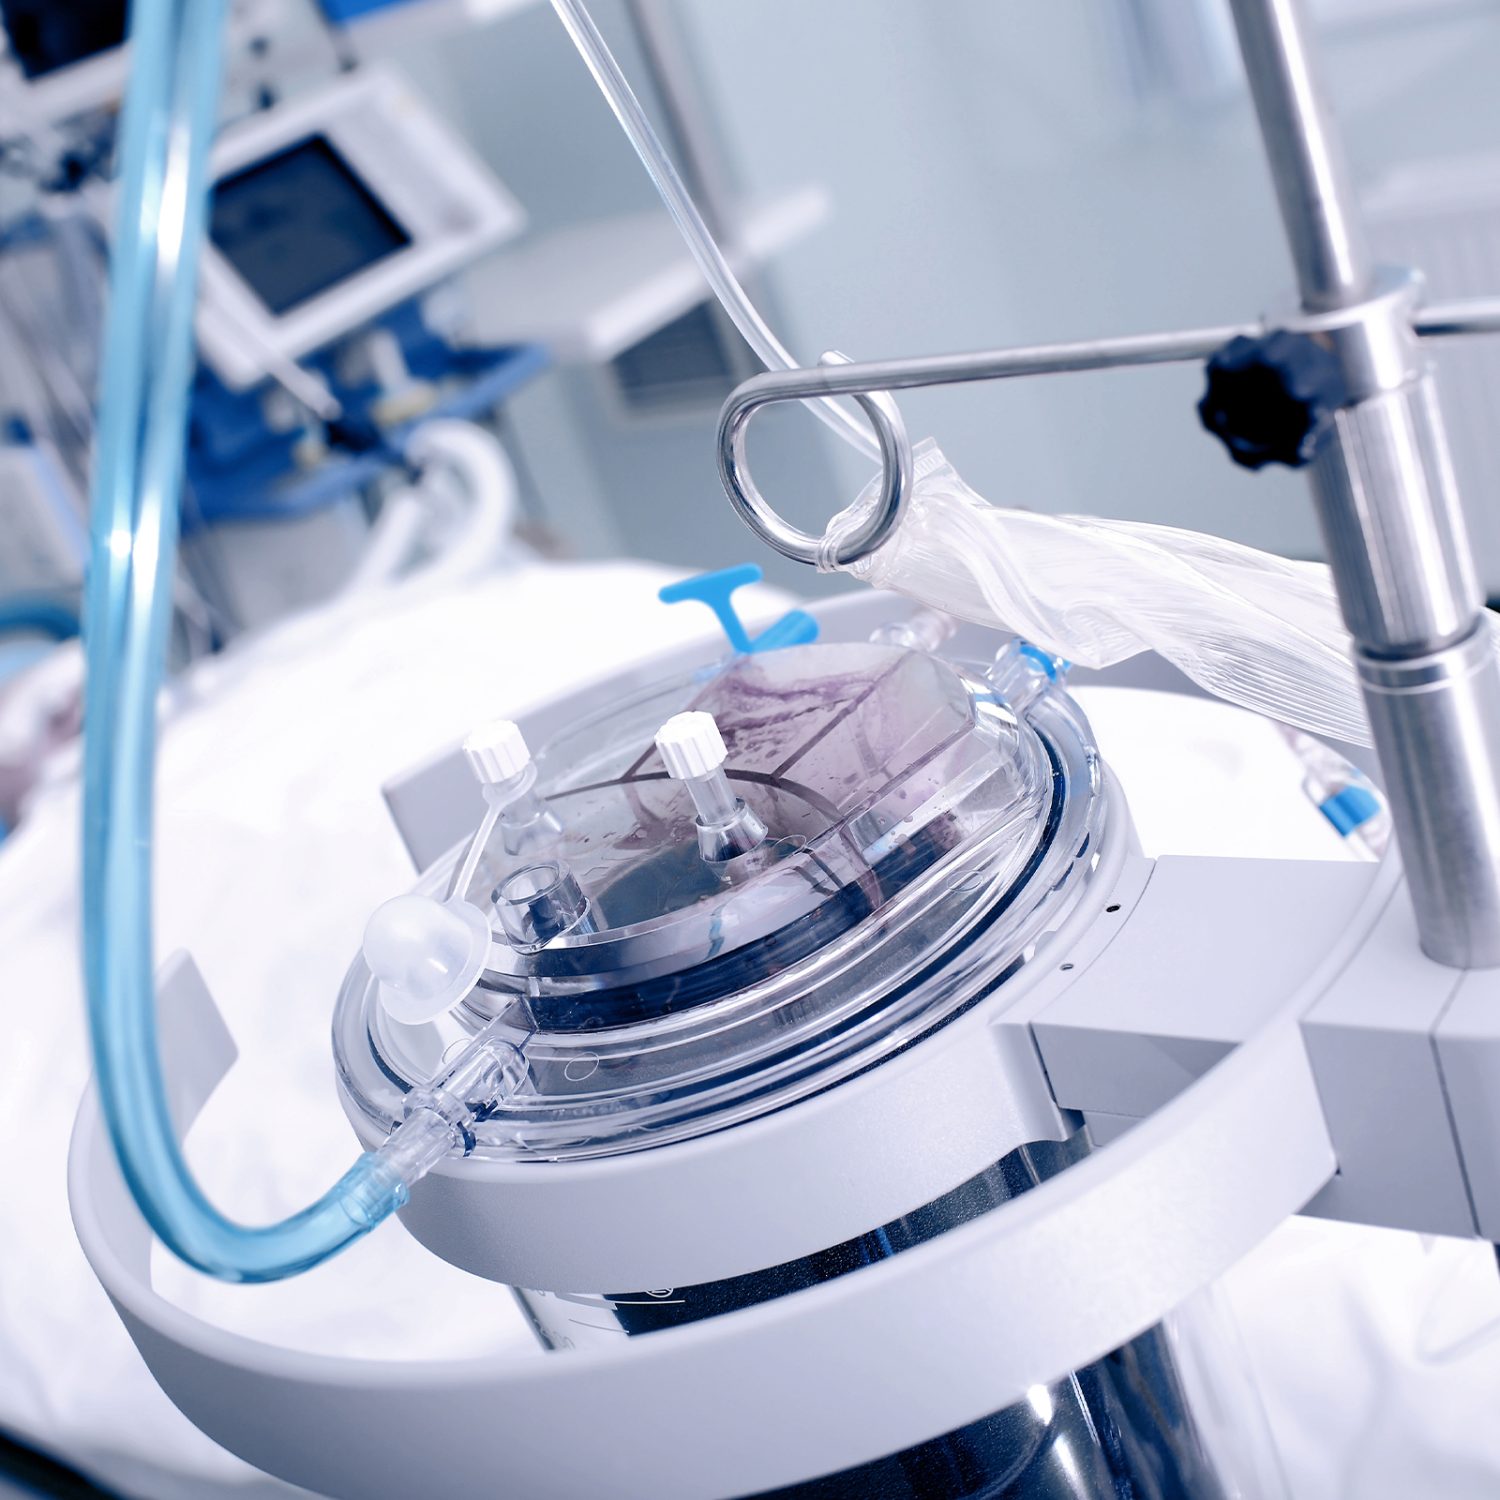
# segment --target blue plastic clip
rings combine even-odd
[[[1323,801],[1320,806],[1323,815],[1341,836],[1347,837],[1381,811],[1381,802],[1371,790],[1357,783],[1351,783]]]
[[[714,612],[734,651],[741,653],[754,653],[815,641],[819,632],[818,622],[804,610],[795,609],[790,611],[752,640],[733,606],[731,595],[741,586],[760,582],[764,576],[759,565],[747,563],[725,569],[704,573],[664,587],[658,592],[660,600],[668,605],[691,599],[705,604]]]

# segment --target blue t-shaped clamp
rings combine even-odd
[[[790,611],[752,640],[733,606],[731,595],[741,586],[762,581],[763,573],[758,565],[747,563],[725,569],[704,573],[664,587],[658,592],[661,602],[672,604],[692,599],[712,609],[735,652],[753,653],[815,641],[819,631],[817,621],[807,612],[797,609]]]

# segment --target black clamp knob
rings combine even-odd
[[[1279,329],[1263,336],[1236,336],[1207,362],[1207,389],[1197,408],[1204,428],[1222,440],[1235,463],[1253,470],[1275,461],[1296,468],[1308,463],[1333,423],[1334,413],[1349,400],[1338,356],[1309,335]]]

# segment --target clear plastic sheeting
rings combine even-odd
[[[1016,632],[1044,649],[1092,669],[1153,649],[1216,697],[1349,744],[1370,742],[1348,644],[1327,566],[1284,559],[1228,540],[1177,528],[1080,515],[1052,515],[993,506],[971,489],[931,439],[918,446],[909,512],[889,542],[848,570],[872,586],[894,590],[963,619]],[[875,498],[873,483],[833,525],[848,525]]]

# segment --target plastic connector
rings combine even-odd
[[[870,635],[870,643],[935,653],[956,633],[957,621],[951,616],[937,610],[924,608],[918,610],[907,619],[888,622],[877,627]]]
[[[1070,664],[1064,659],[1018,638],[1012,638],[998,651],[986,675],[994,687],[997,697],[1017,714],[1024,712],[1041,694],[1063,680]]]
[[[1376,861],[1386,854],[1392,834],[1390,810],[1379,790],[1352,764],[1325,742],[1282,724],[1279,732],[1304,767],[1303,792],[1349,847],[1365,858]]]
[[[819,632],[817,621],[807,612],[795,609],[784,615],[759,635],[751,638],[732,604],[732,595],[740,587],[762,581],[763,573],[758,565],[747,563],[733,567],[704,573],[664,587],[658,591],[659,600],[669,604],[691,600],[705,604],[713,611],[735,652],[750,654],[815,641]]]
[[[532,757],[520,727],[511,720],[494,720],[472,732],[463,741],[463,753],[476,780],[483,786],[503,786],[514,781],[533,765]]]
[[[511,862],[522,856],[534,857],[549,850],[561,835],[561,824],[535,790],[538,771],[519,725],[509,720],[495,720],[473,731],[463,742],[463,753],[490,808],[476,841],[476,856],[482,854],[495,825],[499,825],[502,851]],[[457,894],[468,887],[454,886]]]
[[[556,939],[568,934],[594,931],[587,897],[570,870],[558,860],[529,865],[510,874],[495,889],[493,899],[502,929],[511,947],[522,954],[535,953]]]
[[[655,742],[669,776],[676,780],[686,781],[704,778],[723,767],[727,759],[727,750],[713,714],[701,711],[689,711],[675,715],[664,724],[655,737]]]
[[[469,1155],[475,1144],[471,1126],[502,1099],[514,1092],[526,1073],[526,1062],[519,1049],[497,1034],[506,1017],[502,1015],[471,1039],[444,1073],[426,1087],[407,1095],[402,1119],[379,1148],[362,1156],[340,1181],[337,1191],[352,1223],[363,1232],[405,1205],[411,1188],[449,1154]]]
[[[713,715],[700,711],[689,711],[674,716],[664,724],[654,740],[668,775],[686,787],[695,805],[699,851],[704,860],[718,865],[756,850],[764,841],[768,832],[763,821],[733,792],[724,769],[728,753]]]

